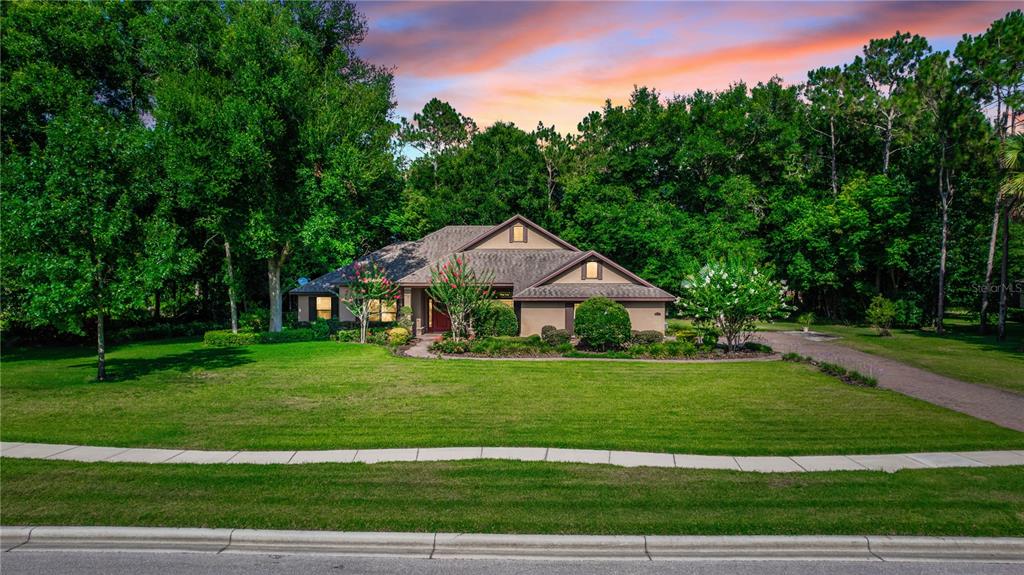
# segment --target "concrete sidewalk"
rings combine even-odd
[[[903,469],[1006,466],[1024,466],[1024,451],[989,451],[856,455],[760,456],[703,455],[601,450],[530,447],[466,447],[326,450],[318,451],[214,451],[84,446],[52,444],[1,442],[0,457],[75,461],[166,464],[273,464],[429,462],[478,459],[603,464],[631,467],[659,467],[689,469],[722,469],[750,472],[862,471],[867,470],[893,472]]]
[[[39,527],[0,527],[0,544],[5,552],[30,552],[36,550],[110,550],[144,552],[159,551],[186,551],[204,553],[319,554],[438,558],[493,558],[654,561],[659,560],[736,559],[750,560],[785,559],[863,561],[974,561],[1024,563],[1024,538],[848,536],[667,536],[645,535],[555,535],[389,532],[350,532],[185,528],[107,527]]]
[[[757,340],[770,346],[778,353],[797,353],[821,361],[837,364],[876,378],[880,386],[941,406],[1018,431],[1024,431],[1024,396],[992,387],[960,381],[907,365],[898,361],[863,352],[844,346],[804,335],[800,332],[758,332]]]

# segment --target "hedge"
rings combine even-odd
[[[213,347],[229,347],[268,343],[283,343],[309,341],[316,339],[313,330],[309,328],[294,328],[276,332],[240,332],[236,334],[228,330],[217,330],[209,331],[204,334],[204,344]]]

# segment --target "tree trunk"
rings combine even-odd
[[[831,184],[834,197],[838,195],[837,163],[836,150],[836,142],[834,121],[834,117],[830,115],[830,129],[831,151]]]
[[[282,309],[283,303],[280,284],[281,266],[279,258],[270,258],[267,260],[268,268],[268,280],[270,311],[269,326],[269,332],[278,332],[282,331]]]
[[[980,313],[980,325],[979,330],[982,335],[986,334],[988,329],[987,315],[989,303],[990,287],[993,269],[994,269],[994,260],[999,227],[999,209],[1001,201],[1001,194],[997,194],[994,210],[985,277],[982,292],[982,299]]]
[[[890,161],[893,119],[891,111],[890,114],[887,118],[887,122],[884,139],[883,175],[887,175],[889,169]]]
[[[154,320],[160,321],[161,313],[161,289],[156,289],[154,296],[154,309],[153,316]]]
[[[101,310],[97,312],[97,381],[105,381],[106,377],[105,350],[105,319],[103,311]]]
[[[1003,236],[1001,261],[999,297],[999,309],[997,333],[997,337],[998,341],[1005,341],[1006,337],[1006,318],[1007,312],[1009,284],[1008,271],[1008,255],[1010,243],[1010,217],[1011,205],[1007,205],[1003,211]]]
[[[232,258],[229,241],[224,242],[225,255],[228,279],[228,290],[230,313],[231,329],[234,334],[238,334],[238,318],[237,305],[235,291],[235,283]]]
[[[952,189],[949,183],[949,178],[945,168],[946,149],[945,138],[941,139],[942,151],[939,170],[938,189],[942,210],[939,275],[938,280],[938,297],[936,313],[936,332],[941,335],[944,331],[944,316],[945,284],[949,229],[948,222],[948,213],[950,204],[952,200]]]
[[[938,297],[936,319],[936,332],[941,335],[944,331],[944,326],[943,322],[944,314],[945,284],[948,237],[949,230],[948,223],[948,203],[943,199],[942,206],[942,223],[941,236],[940,259],[938,285]]]

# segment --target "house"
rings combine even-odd
[[[468,266],[478,273],[493,274],[493,290],[496,299],[514,308],[520,323],[520,335],[539,334],[546,324],[573,331],[575,307],[588,298],[602,296],[622,303],[627,309],[634,330],[653,330],[665,332],[666,304],[676,298],[632,273],[600,253],[581,250],[521,215],[494,226],[457,225],[444,227],[418,240],[391,244],[364,257],[360,261],[376,261],[402,289],[402,305],[412,307],[415,334],[450,330],[450,320],[426,292],[431,280],[431,270],[457,254],[466,257]],[[336,291],[353,277],[353,264],[319,277],[289,292],[300,321],[332,318],[351,321],[356,320],[338,300]],[[371,304],[371,321],[394,321],[398,310],[396,301]]]

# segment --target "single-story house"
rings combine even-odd
[[[666,304],[675,300],[674,296],[656,287],[599,253],[579,249],[524,217],[517,215],[495,226],[456,225],[444,227],[418,240],[394,243],[365,256],[358,261],[376,261],[402,289],[401,304],[412,308],[415,334],[450,330],[450,320],[427,293],[431,280],[431,270],[455,255],[465,256],[468,266],[478,273],[493,274],[493,290],[496,299],[514,308],[519,321],[521,335],[539,334],[546,324],[572,332],[576,305],[589,298],[603,296],[622,303],[628,311],[634,330],[665,330]],[[335,295],[354,275],[352,264],[314,279],[290,291],[292,309],[297,309],[299,321],[312,321],[318,318],[356,321]],[[394,321],[398,312],[396,302],[383,301],[371,306],[371,321]]]

